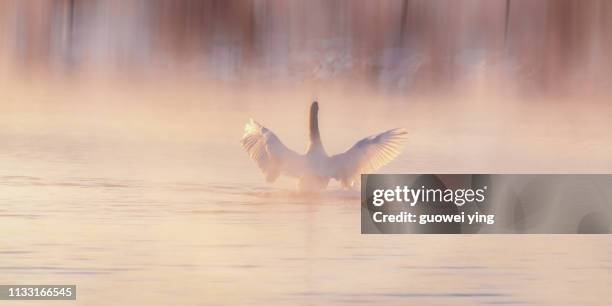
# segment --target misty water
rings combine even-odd
[[[306,150],[308,106],[314,99],[319,100],[322,141],[328,153],[341,153],[362,137],[400,126],[410,133],[403,154],[376,173],[610,173],[612,169],[612,108],[609,90],[612,6],[608,1],[511,1],[387,1],[378,3],[370,1],[90,1],[0,1],[0,284],[76,284],[78,305],[340,305],[344,304],[439,305],[587,305],[608,304],[612,297],[612,236],[606,235],[360,235],[360,191],[341,189],[335,181],[322,194],[297,194],[292,179],[282,178],[270,185],[240,146],[244,125],[251,117],[273,130],[288,147],[297,151]],[[33,305],[12,300],[9,305]]]
[[[299,152],[306,147],[306,114],[312,91],[271,91],[206,89],[186,87],[155,89],[137,85],[98,88],[100,82],[81,84],[47,86],[13,83],[6,95],[1,123],[0,180],[0,244],[0,284],[78,284],[77,302],[84,305],[133,304],[165,305],[236,304],[270,305],[379,303],[447,305],[451,300],[459,304],[596,304],[610,297],[608,285],[612,280],[612,242],[609,236],[518,236],[360,235],[360,192],[341,190],[337,183],[319,195],[300,195],[294,191],[294,181],[285,178],[269,185],[239,144],[244,122],[252,116],[270,128],[290,147]],[[322,139],[329,153],[342,151],[359,138],[391,127],[404,126],[411,134],[403,155],[382,169],[380,173],[461,172],[521,173],[610,172],[609,110],[600,106],[582,114],[557,106],[553,111],[545,101],[540,109],[517,102],[493,103],[491,97],[475,95],[452,104],[414,98],[409,105],[394,102],[393,97],[328,89],[320,99]],[[520,114],[521,127],[512,124]]]

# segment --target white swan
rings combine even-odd
[[[242,146],[263,172],[268,182],[274,182],[280,174],[298,178],[298,189],[302,191],[309,191],[325,189],[330,179],[333,178],[340,181],[343,187],[351,188],[362,173],[374,171],[391,161],[399,155],[404,144],[407,133],[404,129],[399,128],[390,130],[362,139],[344,153],[328,156],[323,147],[320,136],[318,125],[318,104],[315,100],[311,105],[309,118],[310,130],[310,140],[306,154],[301,155],[287,148],[272,131],[261,125],[252,119],[245,125],[245,132],[241,142]]]

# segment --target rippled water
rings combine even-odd
[[[612,305],[612,236],[534,235],[511,236],[361,235],[359,192],[339,190],[337,183],[321,195],[296,195],[291,179],[268,184],[239,145],[243,125],[251,116],[277,133],[286,145],[296,150],[306,147],[306,112],[312,99],[319,99],[323,142],[329,154],[343,151],[360,138],[389,128],[404,127],[410,132],[405,153],[379,172],[390,173],[612,173],[612,108],[609,89],[612,6],[610,1],[391,1],[132,1],[0,1],[0,280],[0,284],[77,284],[77,302],[0,302],[0,305],[325,305],[357,304],[424,305]]]
[[[77,284],[77,305],[311,305],[372,304],[459,305],[536,304],[563,305],[608,304],[612,297],[608,286],[612,281],[612,236],[536,236],[360,235],[359,192],[338,190],[337,184],[321,195],[300,195],[293,192],[293,182],[284,178],[273,185],[266,184],[257,169],[238,145],[242,124],[250,114],[272,127],[291,147],[299,148],[305,132],[296,118],[304,117],[296,102],[292,112],[269,113],[264,107],[244,106],[220,115],[216,109],[177,116],[163,112],[141,116],[131,114],[127,120],[120,113],[77,110],[69,107],[61,110],[5,108],[0,139],[0,284]],[[503,130],[503,120],[488,120],[490,129],[472,125],[493,114],[473,112],[438,126],[430,106],[413,106],[399,116],[373,110],[369,122],[346,116],[334,102],[322,103],[324,140],[332,152],[350,144],[358,135],[397,125],[407,126],[412,133],[407,152],[381,172],[485,170],[522,171],[517,165],[551,172],[562,163],[570,170],[610,170],[610,143],[604,139],[610,123],[594,120],[587,126],[578,124],[563,133],[568,117],[560,113],[550,116],[558,134],[549,134],[549,124],[536,129],[532,124],[530,138],[500,138],[523,132]],[[202,129],[191,123],[187,133],[180,124],[163,130],[146,118],[190,121],[200,115],[207,123]],[[551,152],[545,149],[567,148],[552,160],[537,159]],[[194,137],[185,140],[174,136],[187,134]],[[506,149],[523,144],[523,151]],[[579,142],[586,151],[570,144]],[[368,107],[356,105],[358,113]],[[342,125],[330,118],[342,118]],[[127,135],[136,129],[138,137]],[[96,116],[106,116],[97,124]],[[26,302],[10,305],[32,305]]]

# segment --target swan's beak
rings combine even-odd
[[[318,103],[317,101],[314,101],[311,106],[311,111],[316,112],[317,112],[319,108]]]

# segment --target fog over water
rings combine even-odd
[[[610,98],[612,5],[607,1],[289,1],[2,1],[0,9],[0,284],[78,284],[78,305],[166,305],[235,304],[312,305],[363,303],[458,305],[491,304],[608,304],[612,279],[611,236],[473,236],[361,235],[359,192],[343,190],[334,182],[324,194],[307,196],[294,193],[294,180],[283,178],[270,185],[239,145],[245,122],[252,117],[275,132],[287,146],[299,152],[307,148],[307,110],[312,99],[319,100],[322,139],[328,153],[341,153],[362,137],[395,127],[405,127],[410,134],[404,153],[378,173],[610,173],[612,169],[612,106]]]
[[[372,3],[368,1],[311,1],[307,3],[274,1],[60,1],[5,1],[1,4],[2,45],[5,67],[17,68],[20,74],[49,73],[53,75],[72,75],[91,70],[119,71],[123,74],[138,74],[156,78],[160,75],[183,76],[187,73],[210,79],[233,82],[248,81],[259,83],[263,80],[292,85],[303,83],[325,83],[351,80],[377,88],[405,93],[439,91],[463,86],[467,80],[480,77],[503,79],[505,87],[511,82],[525,91],[565,94],[567,90],[590,91],[606,87],[612,67],[609,56],[612,46],[609,37],[611,6],[607,1],[526,1],[522,0],[472,1],[425,1],[413,0]]]

